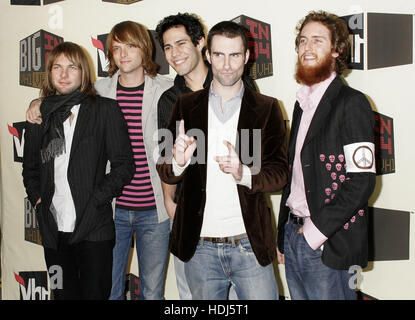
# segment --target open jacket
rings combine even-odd
[[[158,138],[157,131],[158,127],[157,122],[157,104],[160,97],[164,91],[170,88],[173,84],[173,80],[164,76],[157,75],[153,78],[145,74],[144,90],[142,108],[142,117],[143,139],[145,147],[147,160],[150,171],[150,178],[154,193],[159,223],[163,222],[169,218],[165,208],[163,194],[160,179],[156,170],[156,160],[158,156]],[[112,77],[108,77],[100,80],[95,83],[95,87],[99,95],[116,100],[116,94],[118,79],[120,73],[119,69]]]
[[[368,200],[374,189],[375,183],[375,171],[374,154],[369,157],[372,161],[369,167],[356,172],[349,172],[346,166],[353,167],[345,151],[356,145],[355,155],[361,145],[374,144],[374,116],[368,101],[362,93],[345,85],[338,75],[328,87],[317,108],[307,133],[301,152],[301,161],[307,202],[312,222],[328,239],[324,244],[322,258],[323,263],[334,269],[347,269],[352,265],[366,267],[368,256],[368,227],[367,210]],[[286,204],[291,188],[291,179],[292,171],[290,170],[289,182],[284,189],[281,200],[278,224],[278,247],[280,252],[284,253],[284,228],[288,219],[289,209]],[[292,169],[295,153],[295,147],[302,111],[297,100],[294,108],[292,125],[288,151],[289,168]]]
[[[272,262],[276,255],[276,246],[271,217],[265,197],[265,192],[275,192],[281,190],[287,181],[288,171],[286,155],[286,132],[283,118],[277,100],[255,92],[245,85],[237,129],[238,133],[238,141],[235,146],[240,145],[242,129],[249,129],[249,144],[241,147],[251,150],[255,150],[253,143],[253,129],[261,129],[260,151],[261,166],[258,174],[253,174],[251,189],[241,185],[237,185],[238,194],[244,223],[247,234],[256,257],[259,263],[264,266]],[[172,112],[168,128],[173,134],[173,140],[176,136],[176,121],[184,120],[186,132],[192,129],[199,129],[204,133],[205,141],[197,141],[197,147],[195,152],[204,152],[205,158],[203,163],[191,163],[180,176],[176,177],[172,171],[171,156],[167,154],[165,161],[157,166],[161,179],[165,182],[171,184],[181,181],[182,187],[178,201],[171,233],[170,251],[183,261],[189,261],[194,254],[199,240],[202,226],[206,196],[206,183],[207,169],[206,160],[207,150],[202,151],[198,149],[208,145],[208,111],[209,85],[207,88],[180,96]],[[235,150],[242,162],[240,147]],[[253,163],[243,163],[251,168]]]
[[[114,240],[115,234],[111,202],[114,197],[120,195],[124,185],[129,183],[134,173],[134,164],[126,125],[122,113],[114,100],[98,96],[85,98],[80,107],[74,133],[67,173],[70,188],[76,211],[76,224],[70,240],[71,244],[86,240],[95,241]],[[23,162],[23,181],[30,201],[33,207],[40,197],[41,201],[35,208],[44,247],[57,249],[57,239],[58,227],[50,208],[55,189],[54,176],[54,160],[42,163],[40,153],[41,142],[44,134],[44,124],[33,124],[26,122],[25,140]],[[111,171],[106,175],[106,167],[107,161],[111,161]]]

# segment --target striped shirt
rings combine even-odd
[[[147,161],[143,137],[142,122],[142,104],[144,89],[144,83],[137,87],[129,88],[121,86],[118,82],[116,98],[123,114],[127,125],[135,164],[135,173],[133,178],[130,183],[123,188],[122,195],[116,199],[116,207],[121,209],[138,211],[155,209],[156,205],[154,193],[151,182],[149,166]]]

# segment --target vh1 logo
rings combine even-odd
[[[349,65],[349,69],[358,69],[360,70],[381,68],[409,64],[413,64],[413,18],[412,14],[361,13],[342,17],[348,25],[350,35],[351,47],[351,59]],[[367,61],[367,68],[365,65],[365,54]],[[364,38],[366,30],[366,39]]]
[[[20,293],[20,300],[48,300],[49,294],[47,287],[47,271],[31,271],[29,272],[19,272],[19,274],[15,274],[15,280],[19,283]]]
[[[391,118],[376,112],[374,112],[375,122],[375,149],[376,167],[376,171],[377,175],[379,175],[391,173],[395,173],[395,163],[394,144],[393,123],[393,119]]]
[[[97,49],[98,71],[97,73],[99,77],[107,77],[108,75],[109,62],[106,57],[107,49],[106,43],[108,34],[102,34],[97,36],[97,39],[91,38],[93,46]],[[158,74],[169,74],[169,66],[165,57],[164,52],[156,38],[156,32],[152,30],[148,30],[153,46],[153,60],[159,65]]]
[[[250,51],[250,57],[247,66],[247,70],[252,79],[258,79],[271,76],[273,75],[272,57],[271,36],[271,29],[270,24],[246,16],[242,15],[231,20],[243,26],[247,29],[248,43],[248,47]]]
[[[36,216],[36,213],[30,202],[27,197],[24,200],[24,214],[25,220],[24,218],[25,224],[25,240],[36,244],[41,245],[42,243],[40,232]]]
[[[46,75],[46,62],[49,54],[59,43],[63,42],[63,38],[43,30],[39,30],[39,31],[20,41],[20,64],[19,68],[20,74],[20,85],[22,85],[36,88],[40,88]]]
[[[138,300],[139,295],[140,291],[139,282],[139,278],[135,275],[131,273],[127,275],[126,286],[126,291],[127,289],[126,296],[127,300]]]
[[[9,132],[12,136],[13,138],[14,160],[16,162],[23,162],[24,139],[25,127],[25,122],[16,122],[18,123],[13,123],[13,126],[8,125]]]

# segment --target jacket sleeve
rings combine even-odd
[[[167,129],[163,129],[162,135],[164,139],[161,139],[162,141],[159,146],[160,153],[161,155],[158,160],[156,166],[160,179],[164,182],[168,184],[176,184],[181,181],[184,174],[187,170],[186,170],[179,176],[175,176],[173,171],[172,160],[173,157],[172,150],[176,137],[176,122],[182,120],[183,116],[180,105],[182,100],[179,98],[174,106],[170,116],[168,124]]]
[[[263,128],[261,140],[261,159],[260,168],[251,167],[252,177],[252,187],[247,191],[251,193],[262,192],[276,192],[282,190],[287,181],[288,175],[287,149],[286,130],[285,123],[277,100],[273,98],[273,102]],[[254,171],[259,171],[256,175]]]
[[[94,192],[94,195],[98,205],[111,201],[111,199],[120,195],[124,186],[129,183],[133,177],[135,169],[131,146],[127,128],[123,115],[115,100],[105,99],[102,103],[101,110],[103,118],[104,126],[105,151],[110,162],[110,171],[96,188]]]
[[[25,141],[24,145],[23,162],[22,171],[23,181],[26,191],[29,200],[34,208],[38,199],[41,198],[40,167],[40,131],[41,126],[37,124],[32,124],[26,121],[25,128],[24,141]]]
[[[313,223],[325,236],[329,238],[335,233],[361,209],[365,208],[374,189],[376,181],[374,134],[374,116],[369,103],[365,96],[361,92],[356,92],[347,98],[344,107],[342,125],[340,131],[346,166],[346,171],[345,180],[342,184],[341,188],[333,200],[322,208],[322,212],[316,217],[311,216]],[[360,163],[361,158],[364,158],[364,162]]]

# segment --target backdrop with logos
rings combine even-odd
[[[370,200],[369,225],[369,266],[363,270],[355,270],[355,283],[366,298],[382,299],[414,299],[415,277],[413,273],[415,266],[412,243],[415,235],[413,214],[415,210],[412,183],[415,177],[410,160],[415,157],[411,132],[415,111],[411,94],[415,78],[415,68],[413,62],[413,18],[415,3],[405,0],[386,1],[345,0],[340,3],[328,0],[316,0],[312,2],[294,2],[259,0],[254,2],[237,0],[222,1],[160,0],[12,0],[1,1],[0,40],[1,87],[0,106],[1,247],[2,299],[49,299],[49,287],[59,284],[59,269],[46,270],[41,242],[34,211],[27,199],[21,177],[26,110],[30,101],[39,96],[39,87],[45,75],[45,64],[48,54],[61,41],[73,41],[84,47],[88,52],[94,65],[96,79],[106,76],[105,39],[113,25],[124,20],[137,21],[147,26],[153,38],[156,25],[163,17],[180,12],[192,12],[200,16],[208,29],[221,20],[232,20],[244,25],[249,31],[249,46],[251,54],[248,64],[248,73],[254,78],[261,93],[275,97],[279,100],[289,128],[298,85],[293,77],[297,55],[294,48],[295,28],[298,21],[310,11],[323,9],[343,17],[349,26],[352,49],[350,68],[345,75],[345,82],[365,93],[371,103],[375,119],[377,184],[376,189]],[[128,272],[128,299],[136,299],[138,291],[137,259],[133,250]],[[165,291],[165,299],[178,299],[173,260],[169,259]],[[155,60],[160,66],[159,72],[174,77],[176,72],[167,65],[159,44],[155,41],[156,49]],[[275,264],[275,273],[280,285],[280,295],[289,298],[285,277],[284,266]],[[269,194],[268,199],[276,221],[280,200],[280,193]]]

